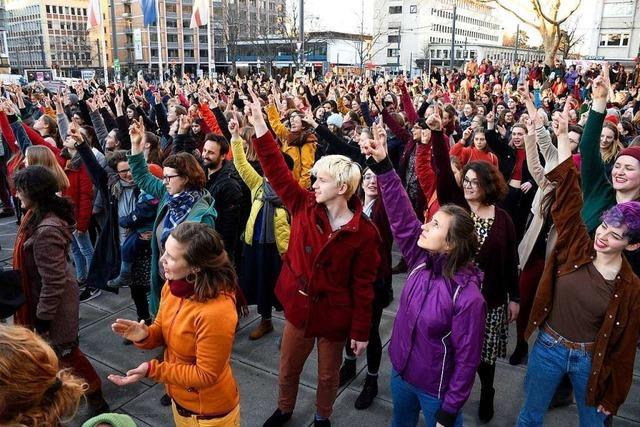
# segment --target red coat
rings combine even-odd
[[[380,261],[379,248],[381,239],[375,226],[363,213],[361,201],[355,195],[348,203],[355,214],[352,220],[336,232],[332,232],[328,217],[324,206],[316,203],[314,193],[302,188],[292,176],[271,134],[267,133],[256,140],[254,145],[266,177],[291,214],[291,231],[288,252],[284,254],[282,268],[276,287],[276,294],[284,309],[286,319],[298,328],[304,328],[306,337],[323,337],[335,341],[343,341],[347,338],[363,341],[368,341],[371,324],[372,303],[374,296],[373,286]]]
[[[76,159],[68,161],[64,169],[70,183],[70,187],[62,194],[73,201],[74,205],[76,224],[76,229],[80,232],[84,232],[88,230],[90,219],[92,214],[93,200],[93,184],[84,165]]]

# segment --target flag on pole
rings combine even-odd
[[[153,24],[157,21],[156,8],[156,0],[139,0],[141,9],[143,13],[143,17],[144,23],[142,24],[146,27]]]
[[[209,5],[207,0],[194,0],[193,7],[193,11],[190,24],[190,28],[194,28],[199,27],[205,25],[209,22]]]
[[[89,29],[100,26],[102,23],[102,17],[100,5],[100,0],[89,0],[89,3],[87,17],[88,17],[87,24],[87,29]]]

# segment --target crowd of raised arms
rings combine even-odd
[[[141,78],[131,85],[81,80],[52,92],[39,83],[1,86],[0,115],[0,217],[16,217],[19,225],[13,252],[13,271],[3,272],[0,315],[14,325],[0,325],[0,425],[57,426],[74,415],[84,395],[92,418],[83,425],[136,425],[126,415],[112,414],[102,392],[102,381],[78,343],[79,303],[129,286],[138,319],[117,319],[110,328],[127,344],[143,349],[164,348],[164,355],[107,379],[121,387],[147,378],[165,384],[166,394],[157,405],[171,406],[176,426],[240,426],[240,398],[252,392],[236,382],[230,362],[238,319],[255,306],[261,318],[249,335],[251,341],[273,333],[272,310],[284,310],[285,323],[281,332],[278,397],[263,418],[265,427],[287,425],[294,413],[301,371],[315,345],[319,349],[315,426],[329,426],[337,390],[356,376],[356,357],[367,357],[367,376],[354,407],[365,411],[376,397],[383,349],[379,329],[383,310],[395,297],[399,302],[389,346],[393,408],[388,421],[394,426],[417,426],[421,412],[427,426],[462,426],[462,412],[477,375],[480,382],[479,422],[494,418],[494,393],[506,385],[494,380],[497,358],[507,358],[512,365],[528,362],[517,426],[541,426],[548,409],[575,399],[580,426],[606,426],[624,403],[631,386],[640,322],[640,62],[629,72],[619,64],[567,65],[563,62],[500,64],[471,60],[460,70],[434,70],[415,79],[381,74],[308,75],[264,74],[195,79],[175,77],[161,84]],[[517,332],[515,351],[507,356],[508,328],[515,321]],[[393,295],[392,274],[404,273],[399,295]],[[402,257],[392,267],[392,246]]]

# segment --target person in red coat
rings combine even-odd
[[[249,119],[256,131],[255,149],[266,177],[291,215],[291,233],[288,251],[283,257],[282,268],[276,287],[276,294],[283,307],[286,320],[281,344],[278,407],[264,425],[268,427],[280,426],[289,421],[295,406],[300,376],[306,360],[317,341],[318,349],[318,378],[315,426],[329,426],[334,402],[337,394],[344,342],[348,337],[356,357],[367,348],[372,320],[373,287],[380,262],[379,246],[382,242],[375,226],[363,213],[362,203],[355,194],[361,178],[359,166],[345,156],[335,155],[325,156],[314,165],[312,172],[316,178],[312,191],[304,190],[293,177],[265,123],[258,97],[252,92]]]
[[[83,163],[75,147],[77,140],[74,135],[81,139],[78,129],[72,128],[70,134],[63,143],[64,147],[61,153],[62,158],[66,160],[62,165],[69,180],[70,185],[63,195],[73,200],[76,223],[76,229],[73,234],[72,245],[72,251],[76,272],[76,278],[80,284],[85,283],[93,255],[94,249],[88,231],[92,212],[93,200],[93,184]]]

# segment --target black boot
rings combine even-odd
[[[290,420],[292,416],[292,412],[284,413],[278,408],[266,421],[263,425],[263,427],[279,427],[285,424]]]
[[[494,412],[493,402],[495,393],[495,388],[482,387],[478,414],[480,420],[485,423],[489,422],[493,418]]]
[[[519,341],[517,344],[515,349],[509,359],[509,364],[515,366],[521,364],[523,360],[528,354],[528,343],[525,341]]]
[[[91,418],[101,414],[110,412],[110,408],[107,402],[105,401],[101,390],[87,395],[88,416]]]
[[[550,401],[549,410],[564,407],[569,405],[573,403],[573,391],[572,384],[567,374],[565,374],[562,379],[556,390],[551,402]]]
[[[340,373],[339,388],[346,384],[356,376],[356,359],[345,359],[343,364],[340,369]]]
[[[367,374],[367,376],[362,390],[355,402],[354,407],[359,410],[365,409],[369,407],[372,403],[378,392],[378,385],[377,381],[378,377],[377,375],[373,375]]]
[[[478,369],[478,373],[481,383],[481,394],[478,415],[481,421],[485,423],[493,419],[494,411],[493,403],[495,392],[494,386],[493,388],[495,372],[495,364],[489,364],[485,362],[481,362]]]
[[[321,420],[314,419],[314,427],[330,427],[331,425],[331,423],[329,419],[325,419]]]
[[[401,258],[398,263],[392,269],[392,274],[397,274],[406,273],[408,268],[404,258]]]
[[[160,404],[163,406],[170,406],[171,404],[171,398],[168,394],[164,394],[161,398],[160,400]]]

